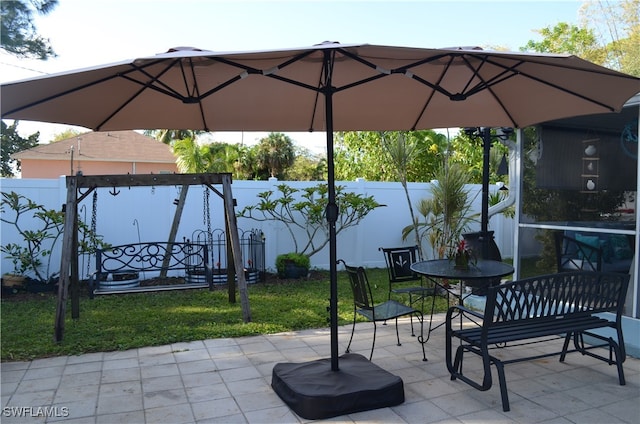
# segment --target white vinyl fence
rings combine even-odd
[[[95,203],[96,229],[106,242],[115,245],[142,242],[167,241],[176,208],[174,202],[179,196],[179,187],[117,187],[113,189],[97,189],[98,195]],[[376,201],[387,206],[376,209],[364,218],[360,225],[346,230],[338,234],[337,256],[349,263],[370,267],[384,267],[384,260],[379,248],[414,244],[414,237],[402,240],[402,228],[411,223],[405,192],[399,182],[371,182],[359,180],[354,182],[336,182],[348,191],[373,196]],[[194,233],[200,230],[214,229],[224,229],[222,199],[211,191],[209,196],[210,222],[204,212],[207,208],[203,186],[190,186],[176,241],[194,238]],[[59,210],[66,201],[65,177],[57,179],[0,179],[1,191],[6,192],[14,191],[49,209]],[[260,229],[265,235],[266,264],[268,270],[273,270],[276,256],[293,250],[293,242],[289,233],[281,222],[259,222],[250,219],[238,218],[238,226],[240,230]],[[259,202],[256,194],[269,190],[276,190],[276,185],[282,183],[297,188],[312,186],[318,182],[251,181],[239,180],[232,183],[233,196],[237,201],[236,211]],[[490,219],[489,229],[495,231],[495,239],[503,258],[513,257],[513,220],[498,214]],[[91,226],[94,207],[93,192],[79,204],[79,218]],[[410,198],[414,205],[421,199],[429,196],[429,183],[409,183]],[[22,243],[14,227],[3,222],[0,228],[2,245],[12,242]],[[322,251],[311,257],[312,268],[328,269],[328,245]],[[58,272],[60,263],[61,238],[55,246],[50,260],[48,275]],[[80,277],[85,278],[94,269],[93,258],[79,257]],[[473,211],[479,213],[481,206],[480,185],[469,185],[469,190],[474,201]],[[12,262],[3,256],[1,265],[3,273],[12,271]],[[424,240],[423,245],[428,260],[432,257],[428,243]],[[479,222],[468,231],[480,231]],[[24,222],[25,227],[29,227],[30,223]]]

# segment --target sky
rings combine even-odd
[[[58,57],[45,61],[17,59],[0,49],[0,83],[116,62],[164,52],[173,47],[186,46],[218,51],[238,51],[307,46],[326,41],[429,48],[476,46],[517,51],[530,40],[542,40],[535,30],[565,22],[578,25],[581,1],[571,0],[440,1],[346,0],[249,1],[197,0],[59,0],[59,5],[48,15],[36,17],[34,22],[40,35],[49,39]],[[40,130],[40,142],[48,142],[55,134],[74,127],[59,125],[21,121],[17,128],[23,137]],[[315,151],[324,149],[325,139],[322,133],[287,133],[296,143]],[[212,136],[215,141],[253,143],[267,133],[217,133]]]

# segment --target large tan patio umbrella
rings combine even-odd
[[[521,127],[565,117],[619,111],[625,101],[640,90],[638,79],[590,63],[573,56],[494,52],[477,49],[426,49],[365,45],[343,45],[328,42],[312,47],[250,52],[216,52],[187,48],[177,48],[161,55],[2,85],[2,117],[79,125],[96,130],[153,129],[160,128],[223,131],[327,131],[328,144],[332,143],[332,130],[407,130],[449,127]],[[486,171],[483,183],[481,231],[486,233],[488,222],[488,175]],[[485,172],[488,167],[490,141],[485,140]]]
[[[572,116],[620,111],[625,101],[640,91],[640,80],[593,64],[573,56],[496,52],[473,49],[428,49],[367,45],[347,45],[327,42],[311,47],[249,52],[217,52],[186,48],[173,49],[166,53],[119,63],[5,84],[0,87],[2,118],[73,124],[97,130],[152,129],[183,129],[221,131],[326,131],[329,189],[327,215],[330,237],[329,259],[330,265],[331,371],[339,372],[337,332],[337,253],[335,227],[336,214],[333,163],[333,132],[355,130],[411,130],[450,127],[504,127],[521,128],[541,122]],[[366,404],[332,401],[310,408],[327,410],[318,415],[307,410],[295,410],[311,419],[371,408]],[[489,194],[483,183],[483,198]],[[342,404],[339,410],[331,409],[338,403]],[[483,221],[487,218],[483,203]],[[307,375],[302,380],[314,380]]]

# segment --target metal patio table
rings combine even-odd
[[[437,292],[439,287],[447,293],[447,299],[451,294],[458,299],[460,305],[463,304],[465,296],[465,281],[468,285],[479,286],[487,286],[496,279],[512,274],[515,270],[511,265],[500,261],[479,259],[474,263],[469,265],[469,269],[459,269],[454,267],[454,262],[448,259],[439,259],[416,262],[410,266],[411,270],[424,276],[434,283]],[[432,322],[435,305],[435,294],[433,295],[431,309],[429,327],[425,343],[429,340],[431,332],[440,327],[443,323],[433,327]],[[443,284],[441,280],[459,280],[460,284],[458,289],[459,293],[447,284]]]

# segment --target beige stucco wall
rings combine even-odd
[[[178,169],[176,163],[143,163],[121,162],[97,161],[74,161],[73,166],[73,175],[80,171],[85,175],[134,174],[167,173],[177,173]],[[21,168],[22,178],[56,178],[63,175],[71,175],[71,161],[46,160],[23,159]]]

